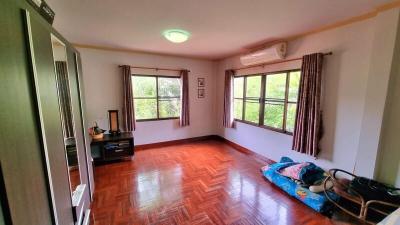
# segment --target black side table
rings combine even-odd
[[[129,157],[130,159],[134,154],[134,138],[132,132],[122,132],[121,134],[115,135],[105,134],[102,139],[92,139],[91,144],[91,154],[93,159],[95,163],[100,162],[106,162],[108,161],[124,159]]]

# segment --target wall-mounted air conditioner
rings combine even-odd
[[[244,55],[240,57],[240,60],[243,65],[247,66],[265,63],[281,59],[284,59],[286,54],[287,48],[287,43],[283,42],[274,45],[270,47],[260,50]]]

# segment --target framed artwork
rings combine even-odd
[[[205,89],[198,89],[198,98],[204,98],[205,96]]]
[[[198,78],[198,87],[205,87],[205,78]]]

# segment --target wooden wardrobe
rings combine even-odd
[[[0,0],[0,170],[0,224],[27,225],[46,225],[50,224],[67,225],[74,224],[78,225],[87,223],[90,212],[90,204],[94,188],[92,166],[90,152],[90,142],[85,121],[85,105],[83,91],[81,61],[79,52],[65,39],[25,0]],[[60,114],[60,102],[58,96],[59,88],[56,77],[55,59],[52,39],[57,39],[64,44],[69,83],[71,111],[74,125],[74,147],[76,147],[78,175],[80,179],[79,188],[72,190],[70,183],[70,169],[68,165],[62,121]]]

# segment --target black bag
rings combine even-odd
[[[362,196],[365,200],[366,201],[373,200],[377,200],[395,204],[400,205],[400,198],[399,191],[400,189],[391,187],[377,181],[373,180],[363,177],[356,177],[351,181],[350,186],[351,190],[352,189]]]

